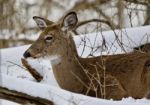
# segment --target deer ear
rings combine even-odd
[[[42,17],[34,16],[33,18],[36,23],[40,29],[44,29],[49,25],[53,24],[53,22],[43,18]]]
[[[78,20],[77,15],[75,12],[70,12],[63,18],[62,29],[63,31],[72,30],[74,29],[77,24]]]

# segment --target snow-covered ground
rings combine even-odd
[[[75,93],[69,92],[60,88],[59,87],[53,75],[49,60],[37,59],[38,60],[28,59],[29,63],[41,73],[44,77],[44,79],[39,83],[35,82],[35,81],[30,74],[26,71],[22,65],[20,59],[24,56],[22,56],[24,52],[29,46],[30,45],[25,45],[27,46],[15,47],[16,48],[2,49],[0,51],[1,55],[0,76],[1,81],[0,86],[4,87],[8,87],[10,89],[19,91],[25,93],[27,93],[33,96],[40,96],[41,98],[45,98],[49,100],[51,100],[57,105],[74,105],[75,103],[78,105],[150,105],[150,100],[144,99],[140,99],[136,100],[130,97],[125,99],[123,99],[120,101],[107,100],[94,98],[78,94]],[[149,41],[150,30],[150,26],[146,26],[144,27],[140,27],[128,29],[118,30],[114,31],[116,32],[111,31],[95,33],[84,36],[84,35],[74,37],[78,51],[79,55],[82,55],[82,57],[86,57],[91,53],[95,55],[108,54],[115,54],[120,53],[131,52],[133,51],[133,47],[139,46],[141,44],[148,43]],[[105,40],[107,48],[103,48],[101,47],[97,50],[95,51],[90,48],[91,46],[95,48],[95,50],[97,46],[101,46],[102,42],[102,35],[105,39]],[[123,46],[124,50],[119,44],[115,37],[115,33],[118,37],[123,42]],[[10,103],[7,104],[7,101],[2,101],[2,105],[9,105]],[[84,45],[83,41],[81,42],[84,38],[86,41],[86,47],[84,49]],[[82,54],[83,48],[84,52]]]

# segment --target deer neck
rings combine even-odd
[[[72,36],[68,36],[68,38],[64,38],[61,44],[63,45],[62,49],[61,47],[59,51],[60,52],[57,56],[53,56],[51,62],[52,66],[55,65],[56,65],[60,63],[65,62],[67,65],[69,62],[70,66],[71,64],[72,63],[72,65],[75,65],[73,63],[76,63],[74,62],[76,61],[72,62],[70,62],[75,59],[78,59],[79,58],[76,48],[75,43]]]
[[[73,39],[72,36],[69,36],[69,40],[64,41],[64,48],[62,50],[61,54],[59,58],[59,62],[56,63],[52,61],[51,64],[52,62],[52,66],[54,74],[54,75],[57,81],[60,86],[61,87],[68,90],[72,91],[77,92],[83,91],[83,87],[84,87],[81,82],[77,79],[79,78],[84,81],[83,78],[84,77],[86,77],[82,74],[84,74],[82,69],[81,68],[78,63],[79,57],[77,53],[76,47]]]

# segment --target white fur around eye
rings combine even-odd
[[[53,42],[52,41],[53,38],[52,35],[46,35],[48,36],[44,36],[46,37],[44,38],[47,43]]]

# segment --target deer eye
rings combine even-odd
[[[47,35],[49,36],[45,36],[45,41],[47,42],[51,42],[53,38],[51,35]]]

